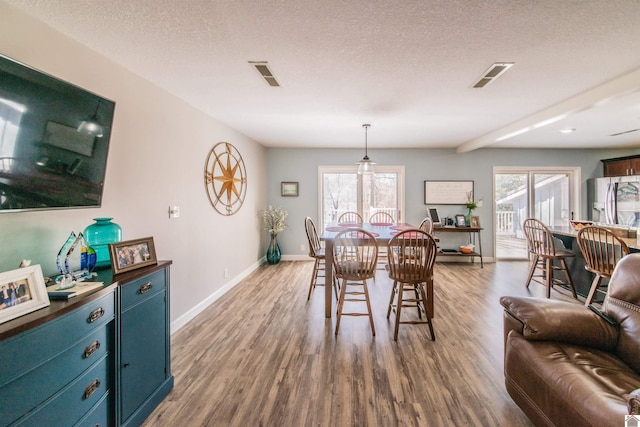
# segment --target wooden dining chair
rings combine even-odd
[[[550,298],[551,288],[556,285],[565,285],[570,288],[574,298],[578,298],[566,263],[567,258],[575,257],[575,254],[565,249],[556,248],[553,236],[546,226],[540,221],[534,218],[528,218],[523,223],[523,230],[527,240],[529,252],[532,260],[526,284],[527,289],[532,280],[546,286],[546,297]],[[555,277],[555,271],[562,271],[567,279],[563,281]],[[535,271],[539,271],[538,275]]]
[[[367,284],[367,280],[375,276],[378,251],[377,243],[374,235],[367,231],[355,228],[349,228],[338,233],[334,239],[333,253],[334,265],[334,274],[339,281],[340,295],[338,301],[335,334],[338,334],[340,324],[342,316],[368,316],[372,333],[375,337],[375,330]],[[358,303],[366,303],[366,312],[345,311],[345,303],[349,303],[349,308]]]
[[[309,300],[313,290],[317,286],[325,286],[326,276],[325,270],[326,266],[326,259],[325,248],[322,246],[314,223],[310,217],[305,217],[305,229],[308,241],[309,250],[308,255],[315,259],[312,276],[310,282],[307,301]],[[336,301],[338,298],[338,291],[335,276],[332,284],[336,297]],[[319,282],[318,278],[324,278],[324,281]]]
[[[363,222],[362,216],[357,212],[353,211],[347,211],[340,215],[338,219],[338,223],[345,224],[362,224]]]
[[[586,226],[578,231],[577,236],[577,242],[586,262],[585,269],[595,274],[590,290],[585,302],[585,307],[593,303],[596,292],[605,295],[607,292],[608,282],[619,260],[630,253],[627,244],[608,229],[600,226]],[[603,279],[607,280],[603,285]]]
[[[372,224],[381,224],[390,225],[395,223],[396,222],[394,217],[390,214],[386,212],[377,212],[370,216],[369,221]]]
[[[423,219],[418,228],[423,231],[430,234],[433,234],[433,230],[434,226],[433,221],[430,217],[427,217]]]
[[[394,341],[398,339],[399,324],[427,324],[429,328],[431,339],[435,341],[435,336],[432,321],[434,313],[433,294],[433,269],[437,252],[436,242],[430,234],[417,229],[403,231],[392,237],[387,246],[389,255],[389,278],[394,281],[387,314],[388,319],[394,310],[395,314]],[[403,309],[413,307],[417,308],[417,314],[404,321],[402,317]]]

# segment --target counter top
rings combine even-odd
[[[548,229],[554,234],[570,237],[576,237],[578,232],[571,227],[567,226],[549,226]],[[627,245],[630,249],[636,251],[640,251],[640,246],[636,238],[621,238]]]

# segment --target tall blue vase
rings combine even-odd
[[[268,264],[274,265],[280,262],[281,256],[281,252],[277,240],[277,234],[271,234],[271,239],[267,250],[266,257]]]
[[[96,268],[110,267],[111,266],[109,249],[108,247],[109,243],[115,243],[122,240],[122,228],[117,224],[112,222],[112,218],[94,218],[95,223],[92,224],[86,227],[83,233],[85,238],[91,247],[95,250],[97,259]]]

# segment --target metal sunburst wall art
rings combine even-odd
[[[204,177],[207,194],[211,204],[216,211],[223,215],[228,216],[235,214],[242,206],[246,194],[247,182],[247,177],[244,162],[239,152],[232,144],[225,142],[219,142],[210,151],[207,157]]]

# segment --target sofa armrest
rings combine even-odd
[[[628,395],[627,399],[628,413],[630,415],[640,415],[640,389],[636,389]]]
[[[618,337],[618,331],[617,327],[609,323],[597,314],[580,304],[540,298],[504,296],[499,299],[506,312],[515,319],[522,323],[522,334],[527,340],[538,341],[555,341],[587,346],[604,350],[609,352],[615,347]]]

